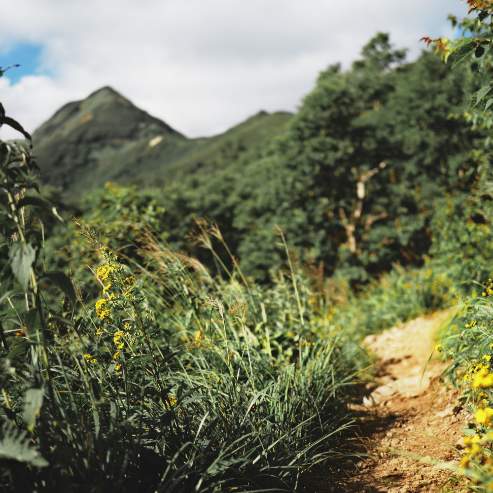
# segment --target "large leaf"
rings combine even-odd
[[[24,290],[27,290],[29,283],[32,267],[35,259],[36,253],[35,249],[31,245],[20,242],[16,242],[11,247],[9,252],[10,264],[14,275],[22,286]]]
[[[464,40],[460,44],[451,54],[448,59],[448,63],[452,63],[452,66],[456,66],[465,61],[474,51],[477,45],[476,39]]]
[[[3,124],[10,126],[13,129],[17,131],[23,135],[24,137],[30,141],[32,140],[31,135],[23,128],[21,124],[14,119],[10,117],[6,116],[3,116],[0,120],[0,126]]]
[[[2,436],[0,440],[0,459],[11,460],[31,465],[35,467],[47,467],[49,464],[31,444],[25,433],[10,426],[4,426]]]
[[[43,401],[43,389],[31,388],[26,391],[24,400],[23,419],[26,424],[29,431],[32,432],[35,426],[37,417],[39,416]]]
[[[479,105],[479,104],[491,90],[493,88],[489,84],[482,87],[475,94],[475,105]]]

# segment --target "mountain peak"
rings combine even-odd
[[[59,133],[62,129],[66,137],[72,137],[78,141],[90,140],[109,141],[116,139],[121,139],[125,140],[138,138],[144,134],[153,136],[160,133],[181,135],[164,122],[136,106],[127,98],[110,86],[104,86],[89,94],[86,98],[66,104],[59,110],[35,132],[35,136],[43,137],[45,141],[52,135]]]
[[[93,92],[84,99],[66,104],[51,118],[35,131],[33,137],[36,147],[36,154],[46,181],[65,188],[70,182],[85,175],[98,174],[106,179],[114,179],[119,170],[118,165],[124,161],[122,156],[116,157],[115,149],[124,149],[125,156],[134,152],[136,157],[134,165],[137,165],[138,149],[143,146],[147,149],[149,141],[156,142],[156,137],[160,137],[160,142],[164,139],[168,142],[185,139],[181,134],[159,119],[152,116],[138,107],[110,86],[104,86]]]
[[[121,94],[112,87],[108,85],[99,88],[92,92],[88,97],[89,98],[99,94],[104,94],[121,96]]]
[[[129,99],[125,97],[119,92],[110,86],[104,86],[89,94],[83,101],[97,100],[106,101],[117,101],[131,103]]]

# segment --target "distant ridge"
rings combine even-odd
[[[269,113],[262,111],[220,135],[207,138],[189,139],[166,123],[135,106],[132,102],[112,87],[104,86],[89,94],[85,99],[68,103],[63,106],[34,132],[33,139],[36,157],[40,166],[42,178],[45,183],[61,188],[66,195],[76,198],[86,191],[102,185],[107,181],[133,182],[142,184],[157,185],[164,183],[183,173],[193,173],[198,169],[214,167],[226,154],[234,157],[263,144],[282,131],[291,115],[287,112]]]

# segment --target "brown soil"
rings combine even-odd
[[[449,310],[417,319],[365,339],[365,344],[376,357],[376,385],[368,396],[362,397],[362,403],[352,407],[359,421],[358,432],[348,443],[348,449],[355,458],[342,464],[338,463],[340,477],[327,479],[320,470],[318,480],[311,479],[308,491],[315,493],[342,492],[387,492],[391,493],[432,492],[458,492],[467,491],[464,480],[454,472],[460,458],[461,432],[468,417],[458,402],[458,394],[439,380],[447,364],[431,357],[437,330],[453,313]]]

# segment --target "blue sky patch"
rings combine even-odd
[[[7,50],[0,52],[0,66],[5,67],[16,64],[20,64],[20,67],[10,69],[6,74],[12,83],[18,82],[23,76],[36,74],[40,74],[40,62],[42,50],[42,45],[27,43],[18,43],[8,48]]]

